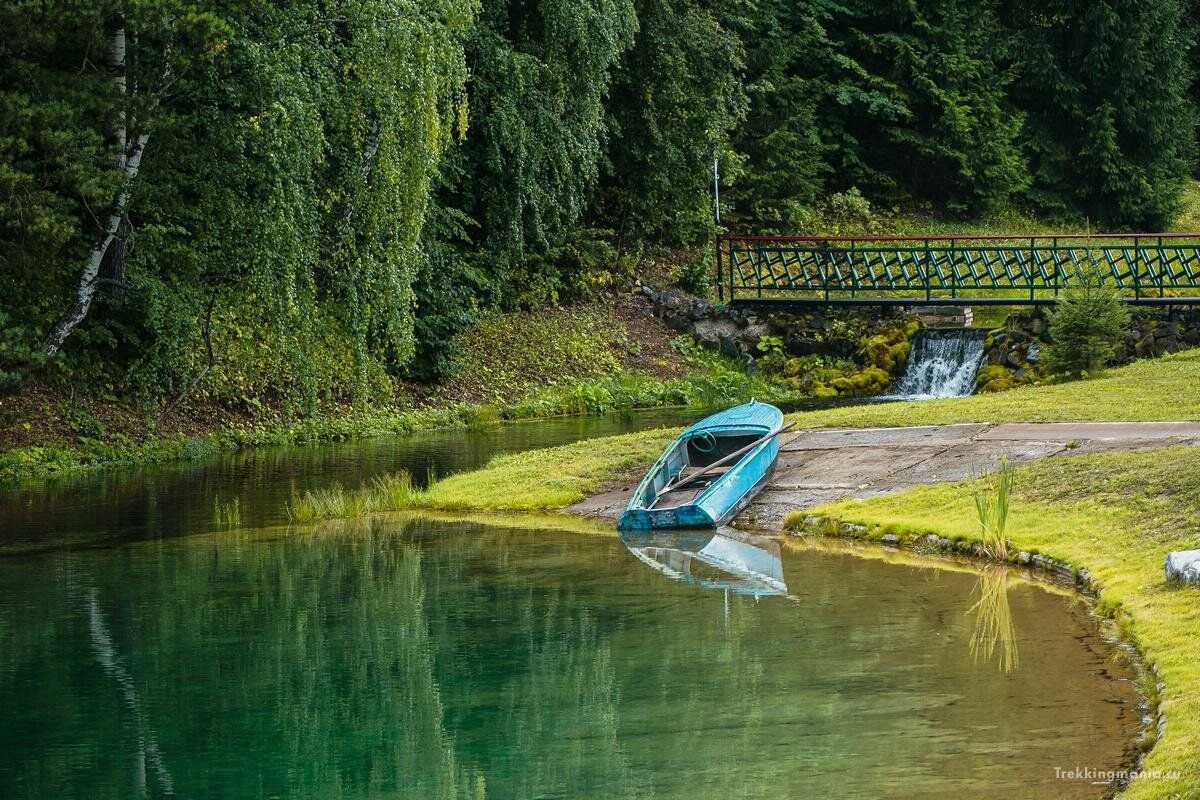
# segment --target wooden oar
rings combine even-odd
[[[739,457],[755,447],[793,428],[797,423],[793,422],[782,426],[707,466],[694,474],[676,482],[667,484],[661,491],[656,494],[656,500],[667,492],[676,490],[697,480],[717,468]]]

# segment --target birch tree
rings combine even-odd
[[[108,56],[107,67],[113,91],[114,110],[110,118],[109,136],[114,152],[114,166],[120,181],[116,196],[100,223],[100,231],[84,263],[74,301],[68,310],[52,327],[46,336],[43,346],[45,354],[51,356],[58,352],[67,338],[87,317],[100,285],[100,270],[106,256],[116,241],[126,216],[132,189],[141,167],[143,155],[149,142],[149,133],[143,131],[130,138],[128,127],[129,117],[127,109],[127,43],[126,22],[123,15],[117,13],[107,23]]]

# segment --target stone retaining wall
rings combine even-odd
[[[1039,308],[1010,314],[1003,327],[989,331],[985,344],[985,364],[979,375],[979,385],[982,390],[995,391],[1026,383],[1040,375],[1039,361],[1042,348],[1051,343],[1049,332],[1050,310]],[[1134,311],[1129,331],[1110,361],[1110,365],[1122,365],[1137,359],[1157,356],[1193,347],[1200,346],[1200,310],[1147,309]]]
[[[774,311],[760,315],[728,306],[714,304],[682,292],[645,285],[637,290],[650,304],[654,313],[671,329],[693,335],[702,347],[742,361],[752,370],[758,354],[757,345],[763,336],[776,336],[781,339],[788,354],[796,357],[818,355],[847,359],[854,358],[859,350],[859,337],[851,332],[859,330],[866,332],[907,319],[902,309],[873,307],[833,310],[814,309],[794,312]]]

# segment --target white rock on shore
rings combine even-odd
[[[1185,583],[1200,583],[1200,550],[1169,552],[1164,567],[1166,579],[1170,582]]]

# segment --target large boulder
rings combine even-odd
[[[1200,550],[1191,550],[1189,551],[1175,551],[1168,554],[1164,567],[1166,579],[1170,582],[1181,583],[1200,583]]]
[[[702,347],[712,350],[726,350],[731,349],[728,345],[722,346],[723,339],[736,342],[736,337],[738,330],[736,324],[728,320],[716,319],[706,319],[695,323],[691,331]],[[737,357],[736,345],[733,349],[733,357]]]

